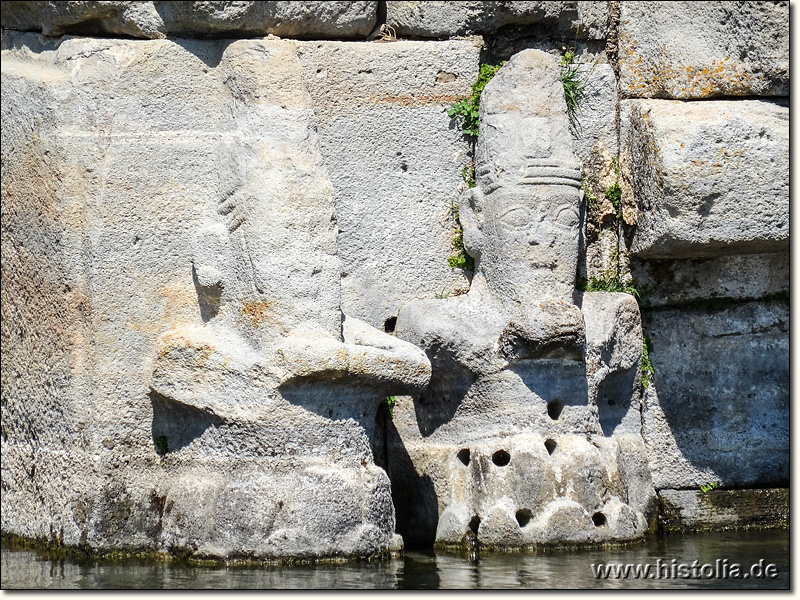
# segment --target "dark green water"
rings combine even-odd
[[[239,588],[308,589],[597,589],[601,588],[656,589],[789,589],[789,531],[764,532],[736,532],[656,537],[632,547],[578,552],[552,552],[536,554],[481,555],[475,561],[462,556],[417,552],[410,552],[403,558],[386,562],[284,567],[206,567],[138,561],[50,561],[30,551],[2,548],[2,589],[235,589]],[[613,563],[651,565],[650,578],[595,578],[592,565]],[[718,574],[729,573],[735,563],[750,576],[746,578],[719,578]],[[661,571],[657,579],[654,571],[660,559]],[[689,578],[680,577],[681,572],[690,574]],[[750,574],[752,564],[757,568]]]

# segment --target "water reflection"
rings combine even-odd
[[[599,588],[658,589],[704,588],[709,589],[789,589],[789,531],[768,532],[734,532],[693,535],[677,535],[655,538],[631,547],[574,552],[545,552],[537,554],[519,554],[481,555],[472,560],[465,556],[410,551],[404,558],[391,561],[334,565],[304,565],[289,567],[206,567],[138,561],[52,561],[29,551],[2,548],[2,589],[245,589],[595,589]],[[760,563],[776,565],[778,577],[759,579],[697,579],[665,578],[670,570],[665,566],[659,579],[595,578],[591,565],[614,563],[655,565],[660,558],[662,565],[670,565],[673,558],[678,563],[714,564],[717,559],[748,566]]]

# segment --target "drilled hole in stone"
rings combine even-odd
[[[547,406],[547,412],[549,416],[552,420],[557,420],[560,416],[563,409],[563,405],[561,401],[557,399],[554,399],[549,402]]]
[[[472,532],[476,535],[478,534],[478,531],[481,521],[480,517],[477,516],[473,516],[469,523],[469,527]]]
[[[616,402],[612,399],[608,399],[607,402],[608,405],[611,406],[615,406]]]
[[[390,317],[385,320],[384,327],[385,332],[390,333],[394,332],[396,327],[397,317]]]
[[[466,448],[460,450],[457,454],[457,458],[466,466],[468,466],[470,461],[470,450]]]
[[[556,441],[552,439],[549,439],[544,442],[544,444],[549,454],[552,455],[555,450],[557,446],[557,445]]]
[[[510,460],[510,455],[507,451],[503,450],[497,450],[492,456],[492,461],[496,466],[503,467],[509,464]]]
[[[597,512],[592,515],[592,520],[595,526],[599,528],[599,527],[603,527],[606,523],[606,518],[604,514],[600,512]]]
[[[518,523],[521,528],[525,527],[530,521],[532,517],[532,512],[528,509],[521,509],[517,511],[515,516]]]

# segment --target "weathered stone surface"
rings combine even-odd
[[[627,295],[585,294],[585,312],[573,301],[580,231],[579,200],[580,174],[572,147],[557,59],[539,50],[519,53],[499,71],[484,90],[480,106],[481,122],[476,151],[477,186],[464,192],[458,205],[466,249],[476,258],[476,271],[469,293],[453,299],[413,301],[399,311],[396,335],[425,349],[432,363],[432,383],[424,393],[399,400],[387,439],[387,455],[400,531],[411,545],[435,542],[441,548],[478,546],[489,549],[631,540],[644,534],[653,505],[652,488],[644,462],[625,457],[645,450],[636,422],[640,397],[633,398],[642,343],[638,308]],[[628,431],[639,443],[620,445],[611,433]],[[602,426],[596,399],[601,393],[605,403]]]
[[[789,190],[788,186],[789,110],[786,103],[760,100],[701,102],[684,102],[656,100],[622,102],[623,160],[635,198],[637,226],[631,249],[632,253],[643,259],[679,258],[786,251],[789,238]],[[626,209],[626,222],[631,216],[631,211]]]
[[[575,152],[582,164],[584,176],[602,182],[611,175],[612,179],[607,184],[613,183],[611,159],[618,155],[618,136],[616,120],[617,102],[616,78],[612,66],[601,57],[587,54],[578,59],[582,65],[579,71],[579,77],[585,81],[585,95],[571,123]]]
[[[647,388],[644,399],[643,430],[656,489],[697,488],[703,484],[717,482],[726,487],[785,485],[789,476],[789,359],[789,306],[785,301],[766,302],[734,302],[717,309],[671,309],[651,310],[644,313],[644,328],[651,341],[650,356],[655,372],[655,382]]]
[[[630,97],[649,97],[695,99],[719,96],[789,96],[789,2],[705,2],[691,1],[650,3],[622,1],[620,7],[619,52],[621,92]]]
[[[743,489],[737,490],[713,489],[707,492],[696,490],[681,490],[667,489],[659,491],[660,517],[660,529],[665,532],[689,532],[756,528],[761,529],[789,528],[789,488],[776,489]]]
[[[421,350],[341,314],[333,191],[316,138],[313,105],[294,41],[140,41],[69,39],[43,41],[42,35],[4,32],[2,57],[3,167],[3,531],[34,537],[55,536],[65,544],[100,549],[176,550],[207,557],[307,557],[383,555],[397,546],[388,477],[374,465],[369,441],[378,407],[387,394],[416,392],[427,384],[430,364]],[[44,310],[31,295],[41,287],[43,301],[54,303]]]
[[[585,293],[582,298],[581,308],[586,324],[586,369],[589,397],[597,406],[599,424],[604,434],[610,436],[625,433],[638,435],[641,431],[641,402],[639,366],[642,355],[642,337],[641,318],[636,300],[630,294],[614,293]]]
[[[2,26],[11,29],[41,32],[46,35],[57,36],[65,34],[82,35],[101,35],[108,34],[153,39],[169,36],[196,37],[253,37],[271,34],[283,37],[337,39],[366,37],[376,25],[377,3],[368,1],[344,2],[330,2],[245,1],[241,2],[194,1],[149,1],[143,2],[89,1],[45,2],[12,1],[3,3]]]
[[[392,26],[401,35],[434,38],[439,38],[473,34],[491,34],[508,25],[540,25],[556,29],[566,34],[579,35],[583,38],[601,39],[606,35],[608,15],[604,2],[560,2],[523,1],[505,2],[462,1],[447,2],[435,1],[389,1],[387,3],[387,24]]]
[[[479,39],[442,42],[345,43],[303,44],[300,54],[315,105],[321,149],[335,191],[339,252],[343,264],[342,301],[345,312],[382,328],[386,320],[396,316],[401,306],[409,301],[453,293],[470,285],[463,271],[448,266],[453,234],[451,208],[463,183],[462,170],[469,162],[469,145],[445,112],[454,102],[469,94],[479,66]]]
[[[790,287],[790,262],[787,253],[739,255],[680,260],[633,261],[631,268],[636,287],[640,294],[639,302],[644,307],[672,305],[684,305],[705,301],[722,304],[728,299],[749,300],[788,295]]]

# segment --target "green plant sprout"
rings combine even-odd
[[[561,73],[560,77],[564,91],[568,117],[572,122],[575,118],[577,113],[586,97],[586,86],[593,71],[599,61],[599,57],[593,64],[589,72],[584,75],[581,74],[582,68],[584,64],[580,61],[576,62],[576,57],[574,49],[570,49],[565,51],[561,58],[560,63]]]
[[[475,167],[474,161],[469,164],[462,169],[462,178],[469,188],[473,188],[476,186]]]
[[[710,482],[712,483],[704,484],[700,485],[700,488],[703,493],[706,493],[710,491],[719,487],[719,484],[715,482]]]
[[[641,381],[644,389],[648,388],[651,378],[654,374],[654,369],[651,360],[649,356],[650,344],[648,341],[646,336],[643,336],[643,352],[641,362]]]
[[[588,208],[593,211],[597,209],[597,198],[592,192],[590,188],[588,179],[583,178],[582,182],[582,186],[581,188],[584,193],[584,197],[586,200]]]
[[[616,276],[606,278],[598,277],[592,277],[588,279],[581,279],[578,286],[582,291],[593,292],[619,292],[626,293],[638,298],[639,294],[634,286],[633,279],[624,280]]]
[[[393,419],[394,413],[394,409],[396,402],[396,396],[390,396],[385,399],[385,404],[387,408],[389,417]]]
[[[615,211],[615,216],[617,219],[621,218],[621,199],[622,191],[618,181],[616,182],[605,191],[605,196],[611,203]]]
[[[463,229],[460,223],[458,209],[455,202],[451,202],[450,210],[453,221],[453,236],[452,247],[456,254],[448,257],[448,265],[452,268],[458,268],[471,271],[474,271],[474,258],[467,253],[463,243]]]
[[[478,136],[479,128],[479,113],[480,97],[483,90],[486,85],[506,61],[504,61],[497,65],[481,64],[477,81],[472,86],[472,92],[471,96],[467,97],[452,105],[447,113],[450,117],[455,119],[461,126],[463,134],[475,138]]]

